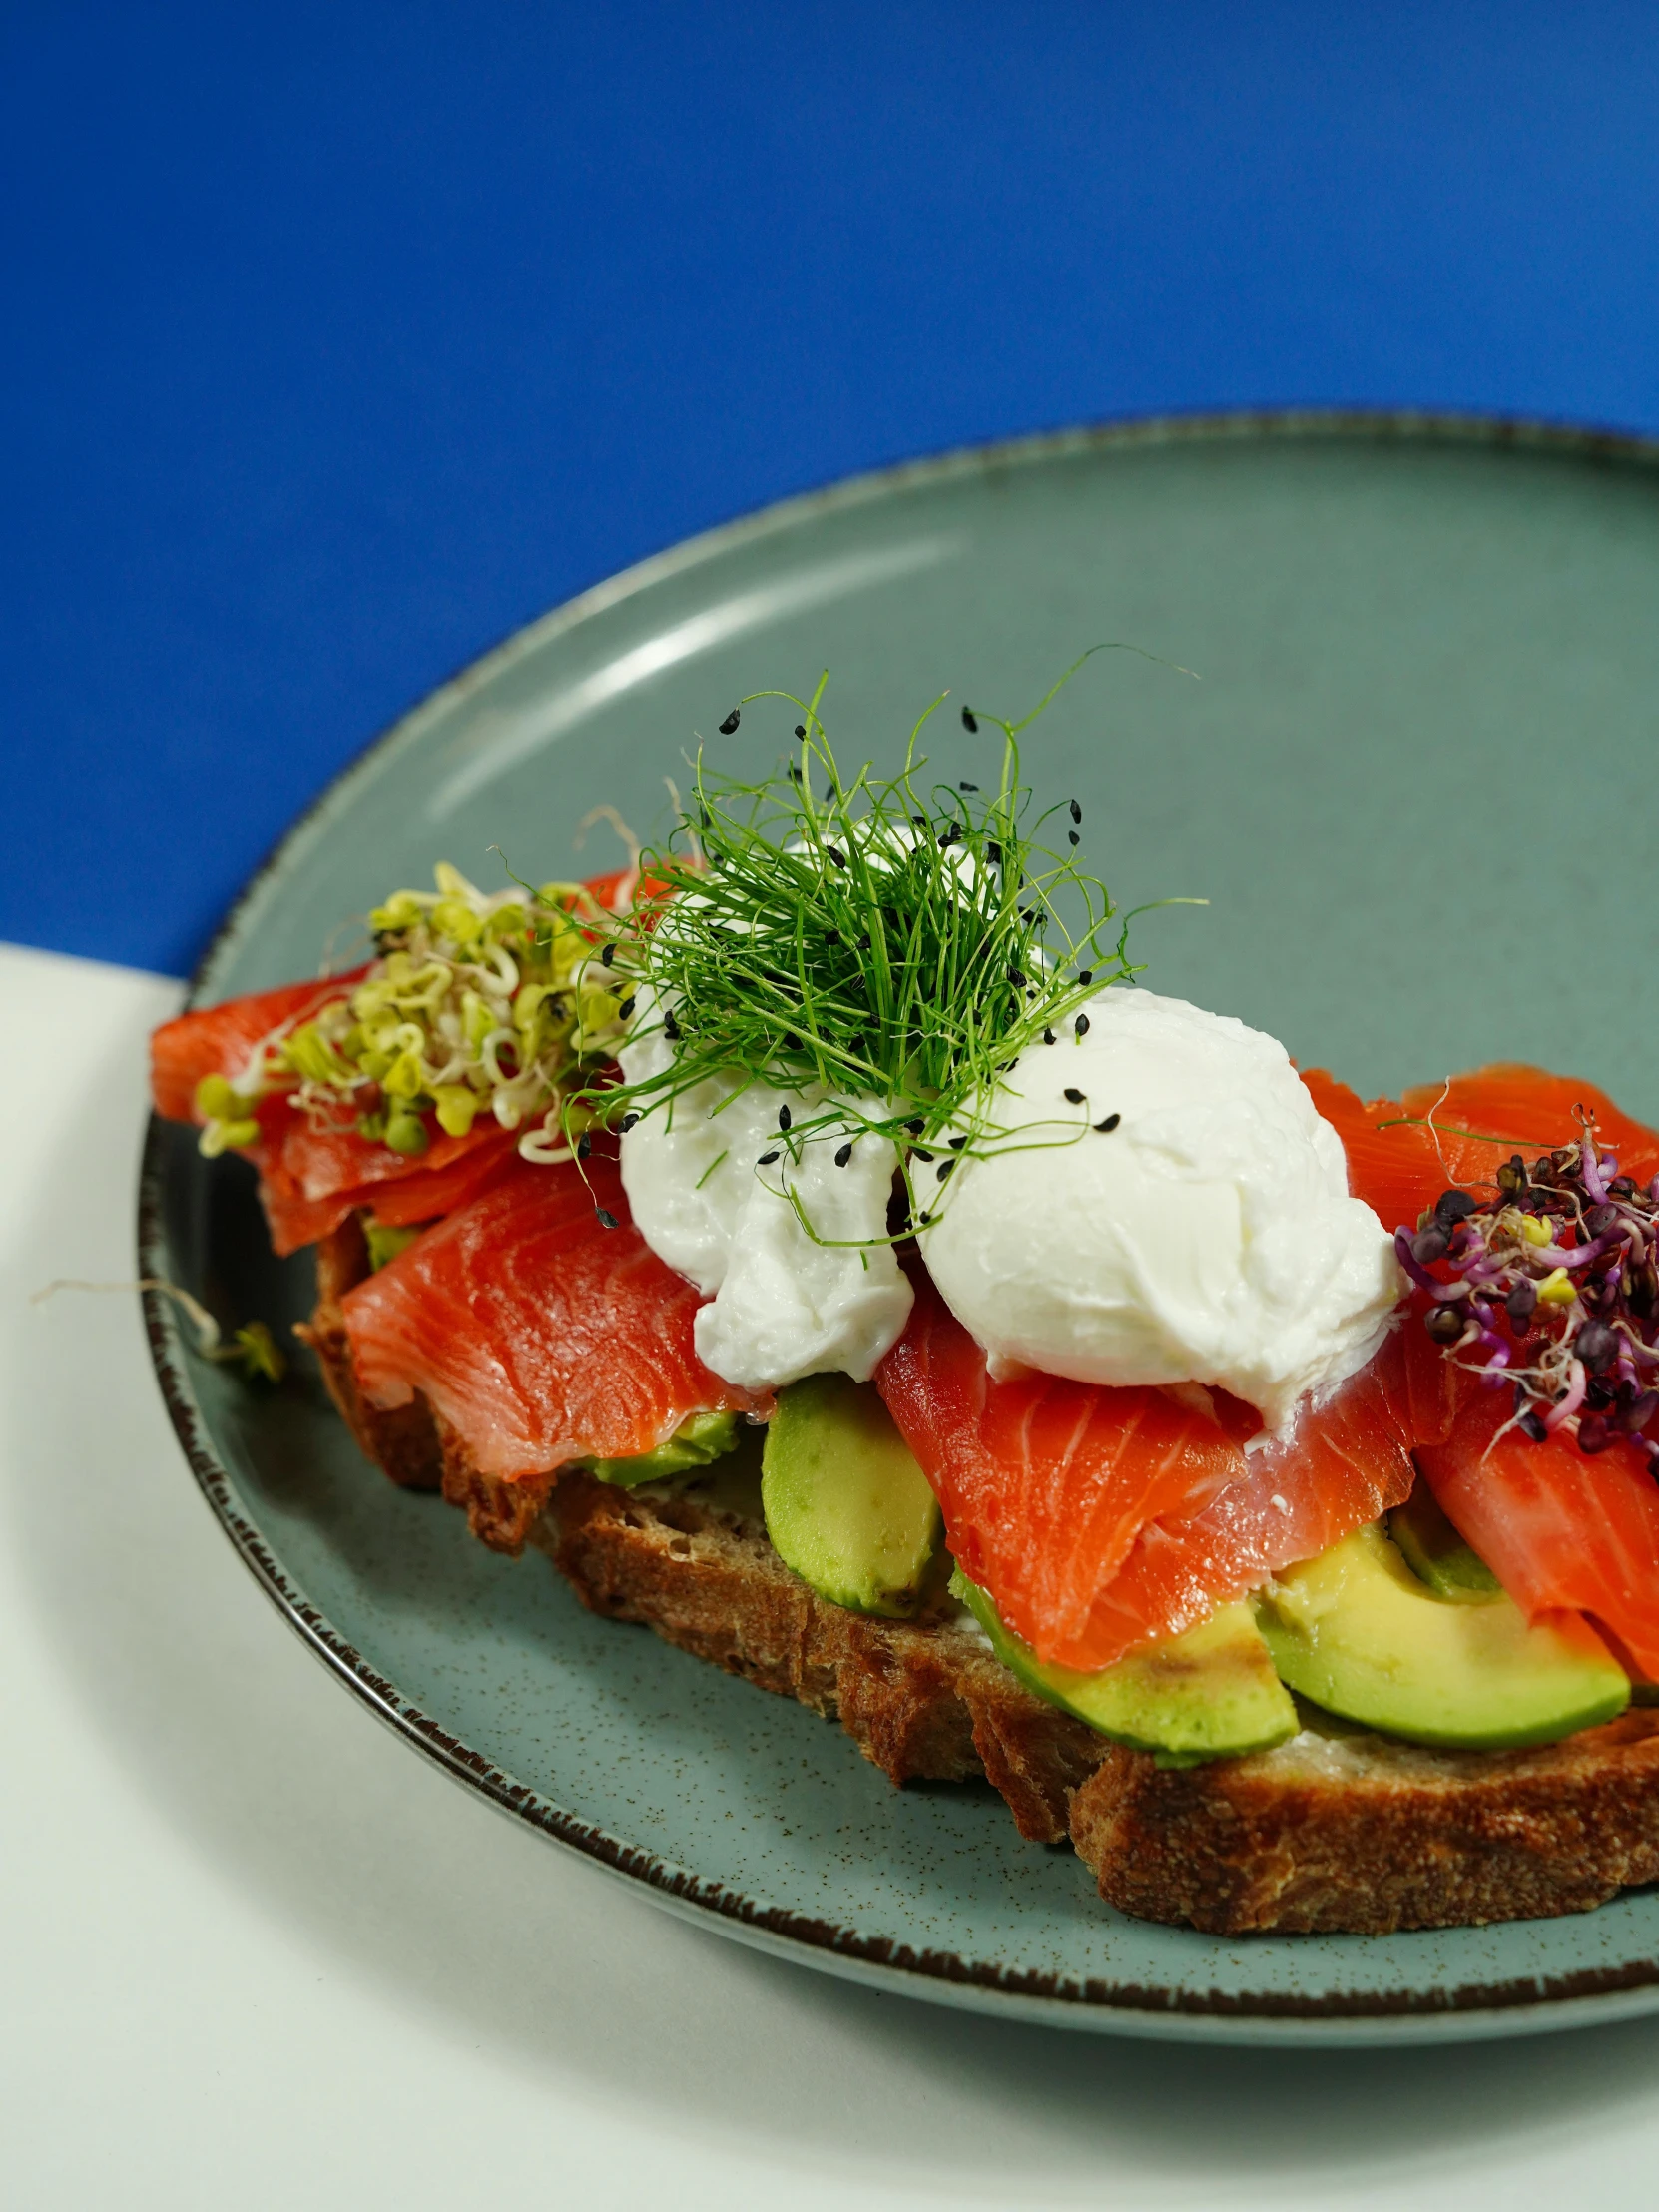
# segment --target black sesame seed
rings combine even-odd
[[[788,1131],[792,1124],[792,1115],[790,1107],[786,1104],[780,1107],[778,1117],[778,1125],[781,1131]]]
[[[963,727],[970,733],[976,733],[978,728],[977,718],[969,706],[964,705],[961,710],[961,719]]]
[[[1075,1087],[1066,1087],[1063,1093],[1065,1100],[1072,1105],[1085,1103],[1085,1094],[1079,1089]]]
[[[844,1167],[849,1163],[853,1149],[852,1144],[849,1140],[840,1146],[833,1155],[834,1163],[837,1167]]]
[[[1074,1033],[1080,1038],[1088,1033],[1090,1026],[1090,1021],[1088,1015],[1079,1013],[1074,1022]]]
[[[608,1230],[616,1230],[620,1225],[618,1218],[610,1210],[599,1206],[596,1210],[596,1217],[601,1226]]]
[[[764,1167],[774,1164],[781,1156],[779,1151],[775,1149],[760,1156],[757,1162],[757,1166]]]
[[[637,1001],[634,996],[630,995],[619,1004],[619,1018],[626,1020],[630,1019],[634,1013]]]
[[[719,724],[720,733],[730,735],[736,732],[740,723],[740,711],[735,707]]]
[[[1120,1125],[1121,1117],[1120,1113],[1114,1112],[1093,1125],[1096,1131],[1100,1133],[1112,1133]]]
[[[1079,803],[1074,798],[1069,801],[1069,810],[1073,823],[1080,825],[1082,818],[1082,811]]]

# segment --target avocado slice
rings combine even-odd
[[[1387,1515],[1388,1531],[1411,1570],[1441,1599],[1457,1603],[1488,1603],[1504,1596],[1500,1580],[1459,1535],[1420,1475],[1407,1502]]]
[[[1256,1599],[1256,1616],[1280,1676],[1289,1687],[1322,1708],[1408,1741],[1433,1746],[1499,1749],[1551,1742],[1616,1717],[1630,1701],[1629,1680],[1589,1625],[1574,1615],[1532,1626],[1503,1593],[1479,1603],[1443,1599],[1415,1574],[1380,1523],[1364,1526],[1321,1555],[1281,1573]]]
[[[897,1618],[912,1613],[927,1592],[928,1571],[940,1547],[943,1521],[933,1493],[874,1386],[830,1374],[808,1378],[781,1389],[767,1433],[763,1459],[762,1494],[768,1534],[783,1561],[826,1599],[854,1611]]]
[[[732,1411],[700,1412],[689,1417],[669,1438],[649,1452],[632,1456],[590,1459],[579,1463],[603,1482],[632,1487],[706,1466],[734,1449],[739,1440],[738,1414]]]
[[[1183,1766],[1268,1749],[1296,1734],[1300,1725],[1294,1703],[1279,1680],[1248,1601],[1224,1605],[1203,1622],[1181,1634],[1162,1639],[1098,1672],[1077,1671],[1041,1661],[1030,1647],[1004,1625],[990,1596],[957,1568],[950,1589],[969,1608],[990,1641],[996,1657],[1030,1690],[1116,1742],[1153,1753],[1160,1767]]]

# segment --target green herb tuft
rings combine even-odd
[[[709,1081],[830,1093],[823,1109],[780,1130],[780,1146],[794,1158],[808,1136],[881,1134],[905,1152],[951,1131],[966,1132],[968,1153],[1011,1135],[988,1119],[997,1082],[1047,1032],[1062,1048],[1076,1039],[1075,1016],[1100,990],[1137,972],[1128,959],[1128,926],[1102,881],[1082,865],[1079,804],[1062,799],[1031,819],[1032,795],[1021,779],[1020,736],[1097,648],[1090,649],[1020,721],[966,707],[963,728],[1002,734],[995,786],[932,780],[919,744],[942,696],[916,722],[896,776],[843,772],[819,713],[827,677],[807,701],[786,692],[756,692],[740,704],[776,698],[797,709],[795,754],[775,775],[754,783],[715,773],[698,753],[691,796],[665,845],[643,851],[635,906],[604,925],[609,971],[636,979],[640,1005],[623,1045],[659,1036],[673,1049],[668,1065],[638,1081],[589,1086],[572,1103],[610,1123],[667,1104]]]

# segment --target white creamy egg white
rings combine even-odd
[[[919,1200],[936,1217],[919,1240],[930,1275],[953,1312],[991,1357],[993,1375],[1018,1365],[1101,1384],[1218,1384],[1259,1408],[1271,1429],[1288,1424],[1301,1397],[1325,1391],[1364,1366],[1380,1345],[1402,1287],[1388,1237],[1372,1209],[1350,1197],[1342,1141],[1318,1113],[1280,1043],[1239,1021],[1121,985],[1093,999],[1081,1038],[1068,1019],[1054,1044],[1027,1048],[984,1107],[987,1121],[1023,1135],[999,1140],[988,1156],[962,1158],[947,1186],[936,1182],[942,1161],[914,1170]]]
[[[856,1137],[844,1167],[833,1164],[845,1134],[790,1141],[780,1129],[781,1109],[799,1126],[823,1110],[828,1093],[783,1091],[713,1078],[646,1112],[621,1137],[621,1176],[635,1223],[652,1251],[712,1299],[695,1318],[695,1349],[706,1366],[725,1380],[747,1389],[776,1388],[810,1374],[838,1371],[864,1382],[904,1329],[914,1295],[889,1246],[868,1241],[884,1237],[897,1155],[887,1139]],[[626,1082],[646,1082],[672,1065],[672,1048],[659,1028],[619,1054]],[[793,1189],[819,1241],[806,1228],[785,1191]]]

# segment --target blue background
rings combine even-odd
[[[1659,18],[1650,7],[1026,5],[382,6],[312,8],[44,7],[0,13],[0,205],[5,209],[0,673],[7,830],[0,935],[183,973],[236,888],[294,813],[381,725],[503,633],[595,579],[692,530],[844,472],[959,442],[1114,414],[1264,402],[1399,402],[1486,408],[1659,430]]]

